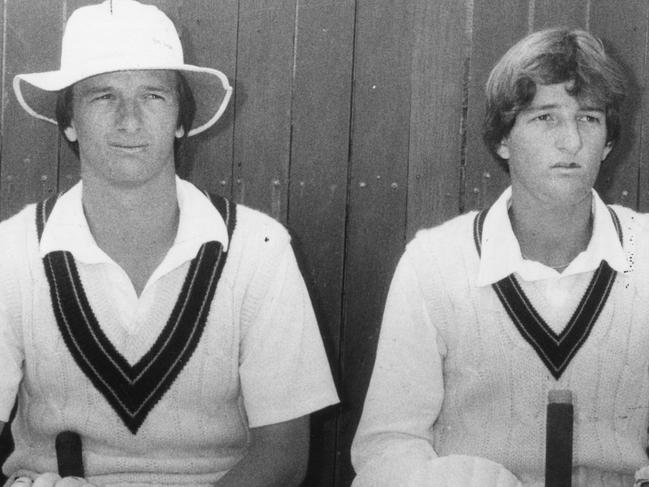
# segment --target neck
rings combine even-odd
[[[137,294],[141,293],[146,282],[172,246],[177,232],[179,217],[175,178],[171,177],[154,181],[138,187],[128,186],[97,184],[90,178],[83,180],[83,192],[82,197],[84,212],[92,234],[98,246],[118,264],[123,268],[130,278]]]
[[[167,180],[160,180],[145,186],[138,186],[94,184],[92,180],[83,179],[83,207],[93,236],[98,242],[107,241],[117,245],[121,235],[129,238],[127,244],[131,247],[135,244],[153,239],[158,235],[171,233],[175,234],[178,214],[178,209],[175,184],[175,179]]]
[[[576,256],[587,248],[592,232],[592,195],[590,194],[575,204],[567,206],[544,204],[538,201],[528,202],[516,198],[512,193],[512,203],[509,213],[512,228],[520,246],[522,255],[526,258],[540,262],[559,271],[563,270]]]

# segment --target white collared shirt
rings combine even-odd
[[[615,270],[619,272],[628,271],[629,265],[608,209],[595,190],[592,191],[593,232],[589,244],[568,266],[563,272],[559,273],[554,269],[539,262],[523,258],[519,244],[513,232],[508,214],[508,210],[511,205],[511,186],[498,199],[490,209],[484,221],[480,265],[477,285],[483,286],[490,285],[513,273],[515,273],[527,282],[548,279],[555,280],[572,275],[592,271],[604,260]]]
[[[209,241],[219,241],[226,251],[229,245],[227,230],[223,219],[206,195],[190,183],[176,177],[176,187],[179,209],[179,222],[177,234],[173,244],[162,261],[152,274],[139,297],[125,271],[97,245],[90,231],[82,205],[82,182],[78,183],[59,198],[45,226],[40,244],[40,254],[41,258],[51,251],[63,250],[71,252],[78,263],[91,266],[102,265],[108,284],[106,291],[111,294],[113,304],[117,307],[117,314],[122,317],[122,326],[132,334],[136,331],[154,302],[156,281],[175,269],[194,258],[201,245]]]
[[[508,214],[511,201],[511,187],[508,187],[489,210],[485,218],[483,229],[481,254],[477,284],[481,286],[489,286],[511,274],[515,274],[524,288],[533,288],[536,295],[542,298],[548,306],[543,306],[543,314],[551,328],[557,333],[562,330],[573,310],[574,292],[587,286],[593,272],[604,259],[614,270],[622,273],[630,271],[630,267],[610,213],[596,191],[592,191],[593,230],[590,241],[586,249],[576,256],[563,272],[559,273],[554,269],[539,262],[523,258],[519,244],[514,234]]]

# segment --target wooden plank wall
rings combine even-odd
[[[626,131],[603,169],[598,185],[607,200],[649,211],[649,162],[645,160],[647,131],[644,121],[649,112],[643,88],[646,73],[649,4],[642,0],[363,0],[146,0],[165,10],[178,26],[189,62],[221,68],[231,80],[236,92],[226,115],[213,130],[190,141],[184,150],[180,174],[202,186],[268,212],[291,228],[298,257],[311,293],[343,404],[314,416],[308,486],[349,486],[353,475],[348,455],[373,363],[383,304],[393,270],[406,242],[422,227],[433,225],[459,213],[490,204],[507,184],[507,177],[490,158],[481,141],[485,81],[490,67],[514,41],[534,29],[558,24],[588,28],[602,37],[632,74],[631,102],[624,113]],[[0,15],[3,28],[0,187],[0,217],[8,217],[25,204],[71,186],[78,178],[78,164],[53,127],[30,118],[18,106],[10,87],[15,73],[57,68],[62,26],[70,12],[89,0],[5,0]]]

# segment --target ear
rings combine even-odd
[[[67,139],[71,142],[76,142],[78,139],[77,133],[73,122],[71,122],[69,126],[64,129],[64,133]]]
[[[179,139],[183,137],[185,133],[184,128],[181,126],[180,126],[176,129],[175,133],[175,137]]]
[[[497,147],[496,152],[501,158],[505,160],[509,160],[510,156],[510,151],[507,143],[507,139],[504,138]]]
[[[601,163],[602,161],[603,163],[611,151],[613,147],[613,143],[612,141],[608,141],[604,147],[602,151]]]

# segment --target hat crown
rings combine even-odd
[[[148,66],[171,67],[183,64],[183,54],[180,40],[173,23],[161,10],[151,5],[144,5],[132,0],[107,0],[100,4],[82,7],[74,11],[66,24],[62,42],[61,69],[89,69],[96,65],[116,65],[122,69],[135,68],[144,68]]]

